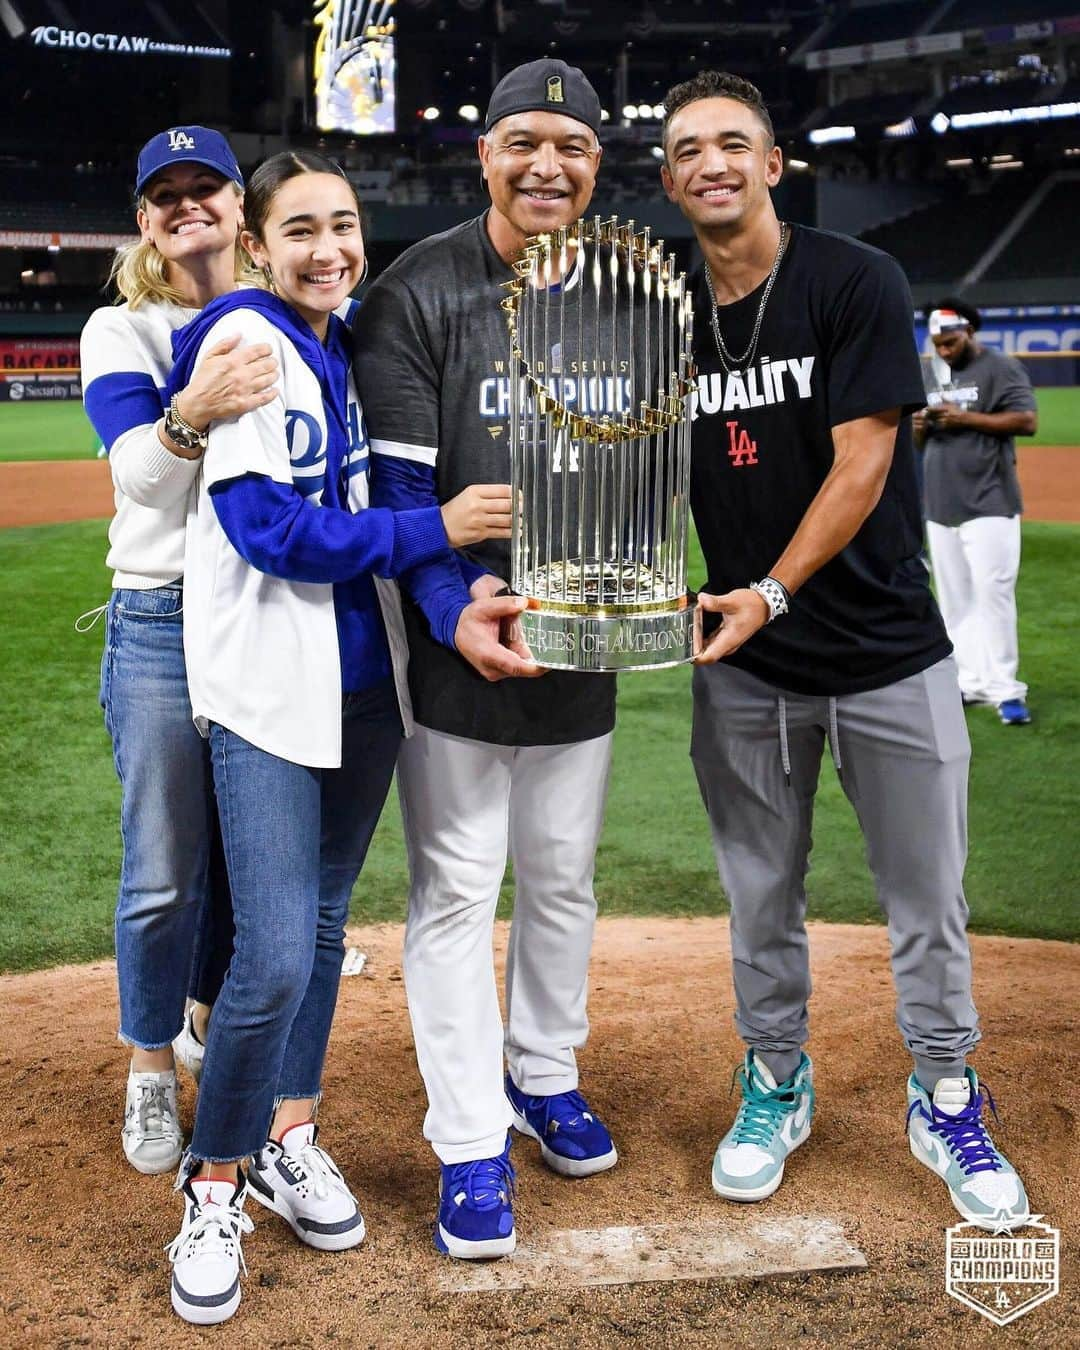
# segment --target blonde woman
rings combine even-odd
[[[171,335],[214,298],[236,289],[243,255],[238,248],[244,180],[225,137],[202,126],[173,127],[150,139],[139,154],[135,192],[140,240],[119,250],[112,274],[124,303],[98,309],[81,334],[85,410],[108,451],[116,504],[106,562],[114,570],[102,668],[101,698],[122,790],[121,823],[123,854],[115,930],[120,1009],[119,1035],[132,1049],[122,1141],[127,1160],[141,1173],[160,1173],[174,1169],[182,1153],[172,1041],[181,1033],[196,1051],[200,1027],[184,1014],[201,913],[216,921],[203,926],[201,966],[207,986],[192,990],[209,1002],[215,993],[214,957],[228,959],[230,914],[224,867],[214,867],[216,815],[208,750],[191,720],[182,637],[183,575],[186,516],[211,420],[241,415],[270,401],[278,369],[266,345],[239,346],[239,336],[219,341],[187,386],[166,406],[163,393],[172,364]]]

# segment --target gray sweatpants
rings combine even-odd
[[[890,938],[898,1024],[923,1086],[930,1092],[939,1078],[962,1075],[966,1053],[979,1041],[978,1021],[971,994],[971,969],[962,878],[966,856],[966,798],[970,748],[954,663],[951,657],[919,674],[874,691],[830,699],[784,692],[723,662],[694,671],[694,714],[691,753],[711,826],[721,881],[729,898],[737,1029],[746,1043],[760,1053],[779,1082],[795,1071],[807,1033],[807,1004],[811,989],[804,910],[813,805],[824,746],[830,743],[846,795],[855,808]]]

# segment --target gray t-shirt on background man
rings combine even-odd
[[[968,429],[935,430],[930,424],[924,445],[925,512],[928,520],[947,526],[957,526],[977,517],[1020,515],[1022,508],[1013,437],[994,436]],[[952,370],[948,385],[928,384],[927,401],[929,408],[949,402],[968,412],[989,413],[1037,410],[1029,376],[1018,361],[981,346],[965,367]]]

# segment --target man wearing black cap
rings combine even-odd
[[[429,596],[455,594],[459,603],[447,606],[451,625],[470,599],[501,591],[510,573],[508,544],[491,539],[460,557],[460,569],[422,568],[405,580],[416,735],[405,744],[398,769],[411,872],[404,969],[418,1058],[430,1101],[424,1129],[442,1165],[436,1245],[456,1258],[509,1254],[515,1247],[508,1126],[539,1140],[544,1162],[565,1176],[582,1177],[615,1165],[617,1155],[611,1137],[580,1095],[574,1050],[585,1042],[587,973],[595,916],[593,873],[609,768],[615,708],[614,677],[557,672],[538,679],[487,683],[452,651],[447,632],[431,632],[421,610]],[[483,215],[408,249],[373,285],[356,325],[356,376],[374,451],[373,501],[399,509],[444,501],[469,484],[500,484],[508,480],[509,342],[500,300],[527,237],[577,220],[589,206],[600,156],[600,100],[580,70],[547,58],[514,69],[494,89],[478,149],[491,206]],[[507,1022],[505,1042],[491,955],[492,925],[508,851],[514,863],[515,907],[507,961]],[[574,267],[552,280],[575,315],[579,277]],[[559,354],[564,370],[575,370],[569,346]],[[575,472],[575,465],[553,461],[552,472]]]
[[[974,336],[981,322],[978,310],[951,298],[932,308],[927,316],[931,340],[950,377],[940,382],[930,377],[926,409],[914,416],[915,433],[924,446],[927,535],[939,601],[956,657],[961,691],[967,703],[991,703],[1006,726],[1025,725],[1031,721],[1026,701],[1027,686],[1017,678],[1019,660],[1015,592],[1021,552],[1021,496],[1016,464],[1015,435],[1033,435],[1037,428],[1036,404],[1028,375],[1017,361],[979,345]]]

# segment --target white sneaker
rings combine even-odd
[[[796,1073],[779,1085],[764,1062],[751,1050],[747,1051],[742,1067],[737,1072],[742,1091],[742,1100],[734,1124],[720,1142],[714,1157],[712,1179],[713,1190],[725,1198],[742,1202],[758,1201],[774,1193],[782,1181],[787,1157],[809,1137],[815,1102],[812,1065],[809,1056],[803,1052]]]
[[[940,1079],[931,1097],[922,1087],[913,1073],[907,1082],[909,1146],[914,1157],[945,1180],[953,1206],[970,1223],[995,1232],[1024,1226],[1030,1220],[1030,1209],[1024,1186],[1012,1165],[997,1148],[982,1121],[984,1100],[994,1108],[988,1089],[981,1085],[973,1070],[967,1066],[963,1077]]]
[[[175,1058],[190,1074],[196,1085],[198,1085],[202,1070],[205,1048],[204,1044],[197,1039],[193,1025],[193,1009],[189,1008],[185,1014],[183,1028],[172,1044]]]
[[[125,1119],[121,1135],[124,1153],[131,1165],[141,1173],[151,1175],[169,1172],[177,1166],[182,1153],[182,1134],[178,1118],[176,1074],[173,1070],[155,1073],[130,1070],[127,1085]]]
[[[185,1214],[180,1232],[166,1249],[173,1266],[171,1285],[171,1304],[176,1313],[186,1321],[199,1325],[222,1323],[234,1314],[240,1302],[240,1271],[247,1272],[240,1245],[241,1236],[254,1230],[252,1219],[242,1211],[247,1187],[239,1175],[237,1181],[213,1180],[185,1181],[180,1188],[185,1199]]]
[[[365,1225],[356,1201],[328,1153],[316,1145],[317,1128],[313,1122],[304,1122],[287,1130],[280,1145],[271,1139],[252,1159],[248,1171],[248,1185],[253,1198],[285,1219],[302,1242],[323,1251],[340,1251],[360,1245],[365,1235]]]

